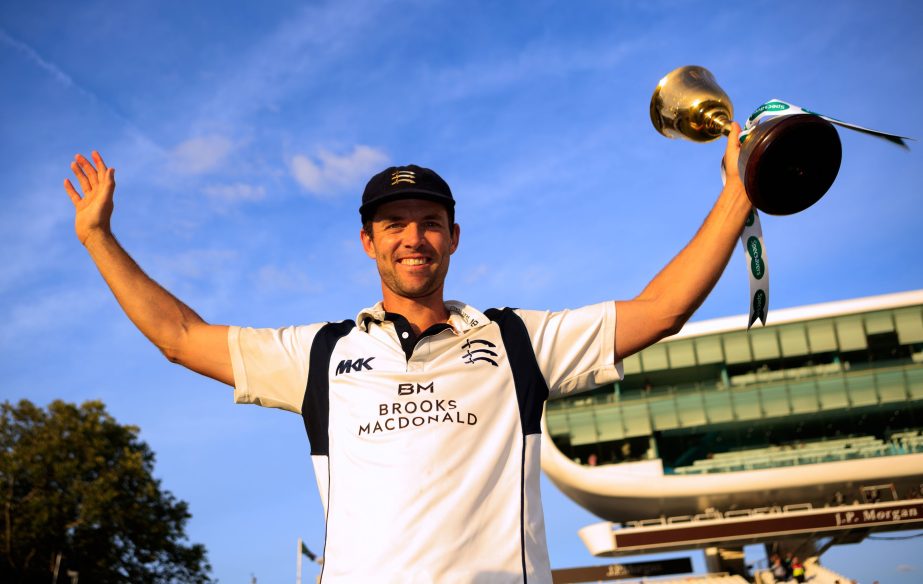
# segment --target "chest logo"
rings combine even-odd
[[[336,369],[335,375],[343,374],[347,374],[351,372],[358,372],[364,370],[372,370],[373,368],[369,363],[376,357],[369,357],[367,358],[363,358],[352,360],[353,359],[348,359],[340,361]]]
[[[497,357],[499,354],[489,349],[496,348],[496,345],[488,341],[479,339],[469,339],[461,346],[464,351],[461,357],[466,364],[473,364],[479,361],[483,361],[488,363],[497,368],[499,364],[490,357]]]

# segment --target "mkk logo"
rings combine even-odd
[[[364,369],[369,370],[373,369],[370,363],[375,357],[369,357],[367,358],[362,358],[354,360],[347,359],[340,361],[336,369],[335,375],[345,374],[352,372],[358,372]]]
[[[485,361],[498,368],[497,362],[490,358],[499,356],[496,352],[491,351],[490,348],[494,348],[497,346],[489,341],[478,339],[469,339],[462,345],[462,349],[466,351],[462,356],[462,358],[466,364],[472,364],[478,361]],[[482,345],[486,348],[477,348]]]

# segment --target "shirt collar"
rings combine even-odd
[[[451,300],[444,302],[449,315],[449,323],[457,333],[462,333],[474,328],[485,326],[490,321],[485,315],[476,309],[462,302]],[[366,308],[359,312],[355,321],[359,329],[367,333],[369,322],[384,322],[386,318],[386,312],[383,306],[383,302],[379,301],[374,306]]]

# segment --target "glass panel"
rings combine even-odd
[[[655,344],[645,349],[640,353],[643,371],[651,371],[667,369],[668,367],[666,348],[664,344]]]
[[[569,428],[565,413],[559,410],[557,411],[546,410],[545,418],[550,435],[557,436],[564,434],[569,434]]]
[[[764,387],[761,390],[763,408],[767,417],[773,417],[786,416],[791,413],[786,386],[782,385]]]
[[[851,316],[837,319],[836,324],[836,328],[839,347],[840,351],[849,351],[865,349],[867,346],[866,335],[864,330],[861,316]]]
[[[679,426],[675,403],[672,399],[657,399],[649,401],[649,405],[654,428],[661,431],[671,429],[678,428]]]
[[[709,422],[714,423],[731,421],[734,419],[730,401],[730,392],[726,391],[713,391],[704,393],[705,409]]]
[[[812,322],[807,325],[810,350],[814,354],[837,350],[833,322],[830,320],[821,320],[823,321]]]
[[[923,369],[917,368],[912,369],[907,369],[906,374],[909,387],[909,392],[913,399],[923,399]]]
[[[592,410],[584,411],[570,411],[568,417],[568,422],[570,430],[572,445],[591,444],[596,443],[598,438],[595,423],[594,415]]]
[[[753,390],[737,391],[733,392],[732,399],[736,420],[748,420],[759,419],[762,417],[760,409],[758,390],[752,389]]]
[[[899,341],[902,344],[918,343],[923,342],[923,314],[920,309],[915,307],[910,309],[904,309],[896,311],[894,315]]]
[[[724,361],[720,337],[716,336],[709,336],[695,339],[695,343],[697,358],[699,364],[719,363]]]
[[[624,373],[627,377],[627,375],[636,374],[641,372],[640,356],[636,353],[623,360]]]
[[[724,336],[724,346],[727,363],[730,364],[752,361],[748,333],[732,333]]]
[[[642,436],[651,435],[650,418],[646,401],[641,403],[623,405],[623,419],[625,427],[625,437]]]
[[[776,329],[757,329],[750,332],[753,355],[756,360],[766,360],[779,358],[780,354],[779,347],[776,335]]]
[[[870,374],[862,375],[848,375],[847,382],[850,399],[854,407],[869,405],[874,405],[878,403],[878,398],[874,381],[874,376]]]
[[[793,383],[789,385],[789,393],[792,405],[793,414],[798,414],[813,413],[818,411],[818,403],[815,386],[813,382],[804,382],[800,383]]]
[[[886,372],[878,372],[876,375],[876,381],[878,386],[878,390],[882,403],[903,401],[907,399],[903,371],[890,371]]]
[[[671,368],[686,367],[696,365],[693,347],[693,342],[690,340],[683,340],[681,341],[671,342],[666,345],[668,349],[670,366]]]
[[[890,332],[894,330],[894,323],[890,312],[881,312],[877,313],[865,315],[865,322],[867,334],[876,334],[886,332]]]
[[[599,408],[596,411],[596,421],[599,437],[599,441],[604,442],[623,438],[625,434],[623,426],[622,408],[619,406],[609,406],[611,407]]]
[[[827,410],[839,409],[849,407],[849,403],[845,385],[842,379],[818,380],[817,387],[822,409]]]
[[[789,357],[806,355],[809,353],[805,327],[799,324],[780,327],[779,332],[779,336],[783,355]]]
[[[707,422],[702,399],[700,393],[696,392],[695,393],[679,395],[676,399],[678,413],[680,424],[684,427],[704,426]]]

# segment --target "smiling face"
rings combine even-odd
[[[382,204],[376,211],[371,226],[371,235],[363,228],[361,235],[363,247],[369,257],[376,261],[382,283],[385,305],[389,305],[388,298],[442,302],[442,292],[451,254],[457,249],[459,230],[458,224],[450,225],[446,209],[439,203],[417,199],[405,199]]]

